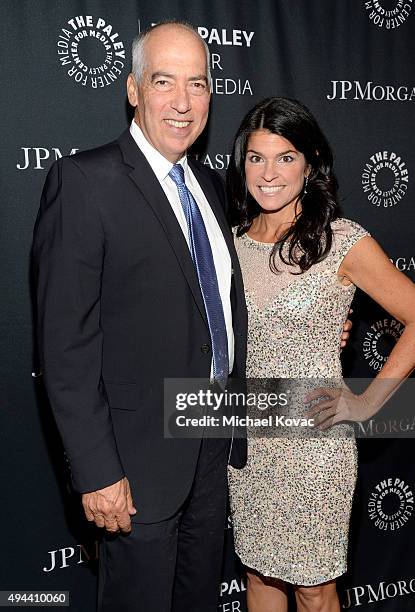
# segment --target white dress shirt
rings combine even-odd
[[[186,185],[191,192],[198,206],[204,222],[211,247],[223,309],[228,341],[229,372],[232,371],[234,359],[234,337],[232,323],[232,315],[230,297],[232,264],[229,252],[221,230],[214,214],[201,188],[188,164],[186,154],[177,162],[183,166]],[[172,179],[168,176],[173,164],[168,160],[148,142],[139,126],[133,119],[130,128],[130,132],[137,145],[146,158],[158,180],[171,206],[189,246],[189,239],[187,223],[176,185]]]

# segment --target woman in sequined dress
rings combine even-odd
[[[336,612],[340,610],[335,579],[346,571],[348,528],[357,469],[357,456],[351,421],[363,421],[374,415],[398,385],[415,368],[415,289],[413,283],[393,266],[380,247],[358,223],[340,217],[336,194],[336,181],[332,171],[332,154],[326,139],[308,109],[296,101],[280,98],[270,98],[260,103],[245,117],[237,134],[228,173],[230,200],[234,215],[235,240],[243,274],[249,316],[247,378],[325,379],[328,389],[312,391],[307,398],[314,406],[305,413],[313,418],[320,437],[255,437],[248,432],[248,461],[244,469],[229,468],[229,482],[236,550],[248,571],[248,606],[250,612],[284,612],[287,608],[286,584],[294,585],[298,612]],[[340,359],[340,336],[357,285],[407,327],[378,376],[361,396],[353,395],[343,383]],[[303,394],[297,404],[300,414],[305,408]]]

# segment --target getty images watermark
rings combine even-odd
[[[375,414],[367,416],[368,405],[366,401],[355,400],[373,383],[372,379],[252,379],[241,381],[230,378],[225,390],[205,379],[164,379],[164,434],[166,438],[235,437],[364,437],[415,437],[415,413],[412,400],[414,395],[413,378],[403,384],[390,380],[377,381],[371,388],[372,396],[378,398],[383,407]],[[352,421],[345,419],[333,424],[329,421],[334,413],[345,414],[349,403],[353,407],[356,420]]]
[[[291,417],[279,414],[267,414],[267,416],[259,416],[261,412],[268,412],[273,409],[287,407],[289,402],[289,391],[280,393],[270,392],[241,392],[215,391],[209,389],[200,389],[196,392],[179,392],[176,396],[176,410],[184,413],[176,416],[176,423],[178,427],[255,427],[259,428],[266,427],[312,427],[315,419],[300,417]],[[208,410],[212,413],[199,416],[188,416],[183,412],[190,413],[195,407]],[[258,410],[258,416],[253,416],[252,409]],[[228,410],[236,408],[237,412],[233,414]],[[244,410],[250,413],[244,415]]]

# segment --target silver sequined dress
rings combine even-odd
[[[352,426],[345,424],[336,426],[341,434],[318,438],[284,437],[253,437],[248,429],[248,461],[246,467],[240,470],[229,467],[229,485],[236,551],[245,565],[267,575],[295,584],[314,585],[333,579],[346,571],[349,520],[357,470],[357,452]],[[328,257],[301,275],[292,275],[289,271],[294,269],[277,259],[278,275],[269,269],[270,244],[257,242],[245,235],[235,240],[243,275],[248,309],[248,339],[247,374],[248,378],[321,379],[342,381],[340,357],[340,336],[355,290],[355,285],[344,286],[338,280],[337,271],[348,250],[362,237],[368,234],[359,224],[346,219],[338,219],[332,223],[334,241]]]

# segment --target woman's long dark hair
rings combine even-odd
[[[249,137],[254,132],[262,128],[289,140],[299,152],[303,153],[306,161],[311,168],[307,188],[300,193],[301,211],[293,224],[274,246],[270,256],[270,267],[276,272],[275,256],[277,252],[285,263],[299,266],[302,273],[326,257],[332,245],[332,233],[330,222],[337,218],[340,213],[337,198],[337,181],[333,173],[333,155],[327,140],[310,111],[298,101],[280,97],[272,97],[264,100],[258,104],[245,116],[236,135],[227,175],[227,187],[229,200],[231,225],[237,226],[237,237],[248,231],[253,221],[261,213],[261,208],[248,191],[245,174],[245,161]],[[289,243],[288,260],[283,257],[283,246]]]

